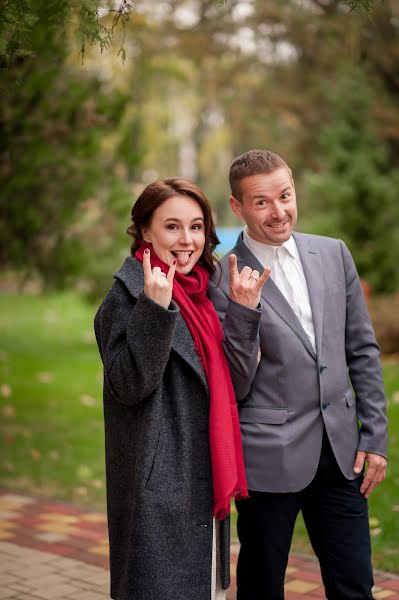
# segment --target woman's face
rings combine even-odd
[[[181,195],[177,195],[169,198],[154,211],[150,225],[142,230],[143,240],[152,244],[154,251],[162,261],[170,265],[175,258],[177,261],[177,271],[185,275],[189,273],[202,255],[205,243],[205,228],[203,211],[199,204],[192,198]]]

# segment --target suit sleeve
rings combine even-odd
[[[354,262],[352,257],[346,245],[341,241],[341,249],[345,273],[346,289],[346,326],[345,335],[346,359],[349,370],[349,374],[356,397],[357,414],[361,424],[358,450],[387,456],[387,425],[386,400],[380,358],[380,353]]]
[[[123,404],[134,405],[145,399],[161,385],[166,365],[169,357],[179,309],[173,302],[168,310],[154,302],[143,293],[136,300],[126,293],[112,289],[100,307],[95,319],[95,328],[97,341],[104,366],[105,379],[116,399]]]
[[[258,367],[259,337],[259,329],[261,314],[261,310],[247,308],[229,299],[228,290],[222,285],[219,271],[209,280],[208,295],[214,305],[222,324],[224,335],[223,346],[228,363],[236,396],[238,402],[242,400],[248,395]]]

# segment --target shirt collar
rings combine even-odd
[[[298,250],[292,234],[289,239],[280,246],[275,246],[257,241],[250,237],[247,230],[247,226],[245,226],[243,233],[243,240],[246,245],[259,260],[262,256],[261,264],[266,265],[272,262],[278,249],[284,247],[291,257],[297,260],[300,260]]]

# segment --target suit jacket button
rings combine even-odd
[[[320,365],[319,370],[320,374],[321,373],[328,368],[326,367],[328,366],[323,365]]]

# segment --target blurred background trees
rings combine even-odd
[[[294,169],[300,212],[300,229],[342,237],[352,250],[361,273],[379,294],[398,290],[398,233],[399,211],[395,197],[398,187],[399,139],[399,4],[394,0],[359,1],[329,0],[180,0],[121,2],[23,0],[18,3],[4,1],[0,19],[1,90],[0,111],[0,257],[2,265],[18,275],[21,286],[34,276],[47,288],[78,284],[83,290],[100,295],[109,284],[113,273],[130,247],[125,233],[132,204],[143,185],[156,178],[178,174],[196,179],[212,201],[218,225],[237,224],[228,207],[227,171],[233,156],[254,147],[270,148],[282,155]]]

